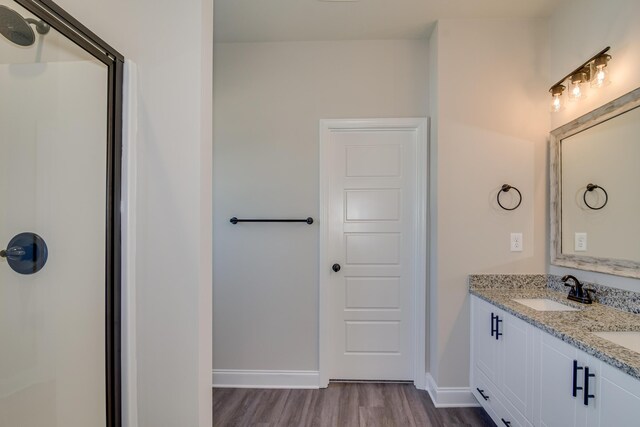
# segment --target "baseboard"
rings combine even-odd
[[[475,397],[472,393],[470,387],[439,387],[430,373],[426,373],[426,388],[436,408],[457,407],[476,407],[480,406]]]
[[[319,371],[292,371],[236,370],[214,369],[212,375],[213,382],[213,387],[222,388],[276,388],[299,389],[315,389],[319,388]]]

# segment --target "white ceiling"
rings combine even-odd
[[[295,41],[328,40],[393,39],[414,39],[427,37],[437,19],[446,18],[507,18],[546,17],[551,13],[553,6],[564,0],[369,0],[347,1],[291,0],[215,0],[215,42]]]

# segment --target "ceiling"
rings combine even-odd
[[[551,13],[553,6],[564,0],[376,0],[338,1],[304,0],[215,0],[215,42],[301,41],[324,40],[405,39],[420,39],[428,36],[436,20],[443,18],[511,18],[546,17]]]

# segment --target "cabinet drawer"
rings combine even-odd
[[[498,426],[507,427],[531,427],[532,425],[505,397],[487,377],[481,370],[476,368],[474,371],[474,377],[473,392],[480,403]]]
[[[495,422],[499,425],[497,426],[522,427],[532,427],[532,425],[527,418],[526,418],[511,404],[509,400],[505,399],[501,399],[498,403],[502,406],[497,411],[499,415],[499,419]]]
[[[498,401],[499,398],[494,385],[479,368],[475,367],[474,370],[474,384],[472,384],[472,392],[478,401],[491,417],[495,421],[497,417],[495,405]]]

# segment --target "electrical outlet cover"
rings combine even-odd
[[[523,237],[522,233],[511,233],[510,244],[510,248],[512,252],[522,252],[523,250]]]
[[[587,250],[587,233],[585,232],[576,232],[575,234],[574,249],[575,252],[586,252]]]

